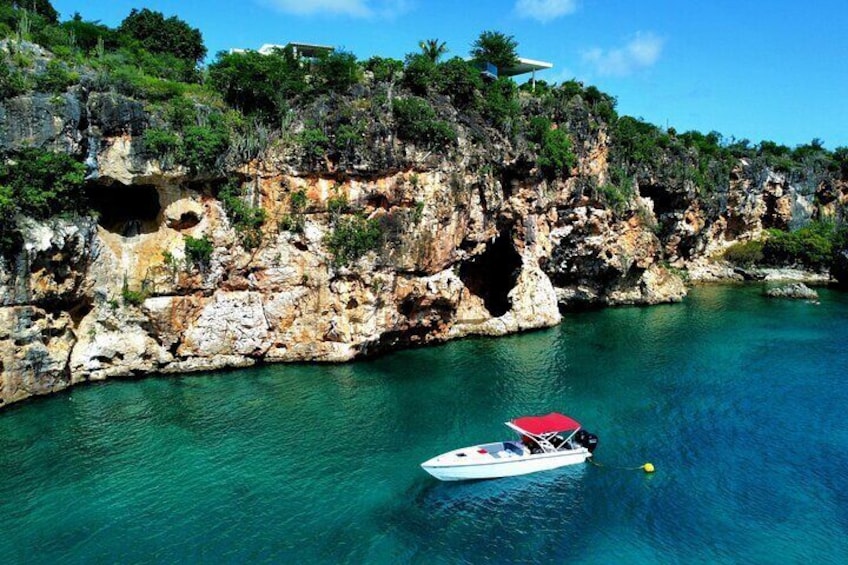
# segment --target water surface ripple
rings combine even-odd
[[[559,328],[500,339],[472,339],[341,366],[279,365],[217,374],[143,379],[87,386],[0,412],[0,554],[5,562],[60,563],[122,562],[393,563],[725,563],[848,562],[848,341],[848,295],[823,290],[821,305],[765,299],[758,287],[707,287],[695,289],[683,304],[569,315]],[[611,465],[656,464],[656,474],[581,466],[512,479],[451,484],[431,480],[417,464],[447,449],[509,436],[501,422],[512,417],[555,409],[569,412],[602,437],[596,459]]]

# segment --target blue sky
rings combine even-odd
[[[135,7],[146,7],[180,17],[201,31],[211,55],[231,47],[257,48],[263,44],[296,41],[327,44],[349,50],[362,59],[377,55],[399,58],[418,49],[418,40],[436,38],[447,43],[451,55],[466,56],[472,42],[482,30],[496,30],[515,36],[521,56],[553,62],[554,68],[537,76],[550,82],[577,78],[617,97],[619,112],[682,131],[694,129],[758,141],[768,139],[794,146],[820,137],[829,149],[848,145],[848,73],[843,69],[848,58],[848,1],[836,0],[488,0],[52,0],[64,19],[79,11],[84,18],[115,26]]]

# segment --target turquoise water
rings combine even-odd
[[[83,387],[0,412],[0,554],[5,562],[77,563],[81,562],[500,563],[740,563],[848,563],[848,294],[823,291],[821,305],[765,299],[759,287],[706,287],[695,289],[683,304],[569,315],[560,327],[501,339],[472,339],[341,366],[271,366],[229,373],[116,382]],[[439,483],[417,467],[421,461],[448,449],[510,436],[501,422],[514,416],[558,409],[571,414],[602,439],[595,458],[606,465],[635,466],[650,460],[657,468],[655,475],[583,465],[518,478],[464,483]]]

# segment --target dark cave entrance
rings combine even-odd
[[[653,202],[653,206],[654,212],[657,218],[666,214],[672,213],[678,209],[685,209],[686,206],[681,201],[680,197],[671,193],[663,186],[652,184],[639,184],[639,194],[643,197],[650,198]]]
[[[482,254],[462,264],[460,268],[459,275],[466,287],[475,295],[483,299],[486,308],[492,316],[499,317],[508,312],[512,306],[508,293],[514,288],[521,270],[521,257],[515,249],[508,234],[503,233],[490,243]]]
[[[531,177],[531,171],[533,168],[533,164],[523,158],[519,158],[516,162],[508,166],[504,166],[500,172],[500,179],[503,194],[505,198],[509,198],[519,190],[521,186],[521,182]]]
[[[144,233],[151,233],[158,230],[158,221],[161,210],[158,191],[154,185],[127,186],[116,182],[110,185],[92,185],[87,188],[87,192],[92,208],[99,214],[99,224],[108,231],[119,234],[125,237],[130,237]]]

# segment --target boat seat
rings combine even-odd
[[[515,443],[511,442],[505,442],[504,445],[506,450],[515,454],[520,455],[524,453],[523,449]]]

